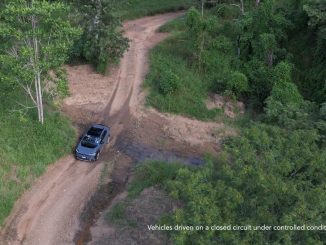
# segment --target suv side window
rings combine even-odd
[[[101,137],[101,140],[104,140],[107,134],[107,130],[104,130],[104,131]]]

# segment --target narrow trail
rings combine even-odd
[[[104,161],[110,161],[110,154],[103,154],[101,161],[96,164],[76,161],[72,155],[64,157],[48,168],[48,170],[16,204],[12,213],[8,218],[5,226],[0,235],[0,245],[25,244],[29,245],[66,244],[73,244],[74,236],[79,226],[79,216],[85,204],[96,189]],[[93,119],[111,126],[115,140],[128,124],[131,116],[137,116],[143,103],[141,93],[140,86],[148,69],[148,53],[150,49],[166,37],[166,34],[155,33],[156,29],[168,21],[180,15],[180,13],[170,13],[126,22],[124,26],[125,34],[131,41],[129,50],[124,56],[118,68],[110,77],[113,89],[110,96],[105,95],[102,102],[106,105],[102,111],[90,114]],[[70,106],[72,114],[84,114],[79,112],[79,108],[75,109],[73,102]],[[75,119],[75,124],[83,124],[86,118]],[[82,107],[87,109],[87,104]]]

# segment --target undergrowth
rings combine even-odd
[[[194,5],[195,0],[167,0],[163,1],[159,0],[124,0],[120,2],[120,6],[116,13],[116,15],[120,16],[123,20],[130,19],[134,19],[145,16],[149,16],[162,13],[168,12],[172,12],[181,10],[185,10]]]
[[[222,109],[215,109],[211,110],[207,109],[205,102],[209,91],[209,86],[195,70],[190,67],[186,60],[187,60],[189,48],[184,40],[184,37],[182,33],[176,33],[152,50],[150,56],[150,70],[145,81],[145,87],[149,87],[150,93],[147,98],[147,103],[152,106],[163,112],[168,112],[193,117],[197,119],[206,120],[213,119],[222,113]]]
[[[30,185],[34,179],[44,173],[47,165],[54,162],[66,153],[70,152],[75,139],[75,133],[69,121],[65,118],[50,105],[45,103],[45,121],[44,126],[37,122],[37,115],[34,109],[26,109],[21,104],[28,106],[32,106],[27,97],[17,88],[14,90],[1,93],[0,110],[0,174],[0,226],[3,224],[4,220],[10,212],[15,202],[20,196]]]

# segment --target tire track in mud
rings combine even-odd
[[[49,167],[47,171],[22,197],[16,204],[12,213],[6,221],[6,225],[0,234],[0,245],[25,244],[30,245],[65,244],[72,244],[75,234],[79,228],[79,216],[87,202],[95,191],[97,187],[103,163],[93,164],[77,161],[71,155],[61,159],[53,165]],[[119,134],[129,126],[131,117],[138,112],[140,106],[138,97],[141,83],[148,69],[148,65],[146,61],[149,49],[162,40],[167,36],[155,33],[156,29],[167,21],[180,15],[180,13],[172,13],[162,15],[147,17],[133,21],[125,22],[124,27],[126,36],[131,40],[130,49],[122,59],[116,81],[113,94],[108,100],[105,109],[100,114],[101,122],[111,125],[115,140]],[[106,148],[101,160],[108,161],[113,157]],[[111,191],[112,198],[123,189],[118,183],[116,190]],[[127,173],[128,164],[125,169],[121,169],[123,178]]]

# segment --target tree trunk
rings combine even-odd
[[[242,0],[240,0],[240,6],[241,14],[244,15],[245,14],[244,5],[244,1]]]
[[[39,122],[44,123],[43,103],[42,95],[41,80],[41,73],[39,65],[39,51],[38,38],[37,40],[35,29],[36,31],[36,21],[34,15],[32,18],[33,37],[33,41],[34,57],[33,66],[35,77],[35,90],[37,100],[38,118]],[[33,0],[32,3],[33,5]]]
[[[205,1],[203,0],[201,2],[201,9],[202,17],[204,17],[204,11]]]
[[[43,101],[42,91],[41,82],[41,73],[39,70],[37,76],[38,85],[38,89],[40,104],[39,103],[40,111],[40,115],[39,120],[43,125],[44,123],[44,118]]]
[[[40,104],[40,100],[38,90],[39,92],[38,84],[38,80],[36,74],[34,78],[35,87],[36,101],[36,105],[38,112],[38,118],[40,121],[40,116],[41,116],[39,104]]]

